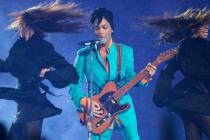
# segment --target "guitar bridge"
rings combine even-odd
[[[108,113],[102,120],[101,118],[101,122],[100,120],[96,125],[96,127],[99,127],[110,118],[111,118],[112,114],[111,116],[111,113]]]

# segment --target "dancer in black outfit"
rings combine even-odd
[[[20,38],[15,42],[11,49],[7,58],[0,61],[0,72],[8,72],[18,79],[18,85],[17,89],[7,88],[0,88],[0,98],[15,100],[18,106],[16,115],[9,133],[12,140],[39,140],[41,135],[41,131],[43,119],[61,113],[61,109],[57,108],[48,101],[46,97],[46,93],[50,93],[47,86],[44,85],[40,82],[45,79],[49,80],[55,88],[63,88],[67,86],[71,83],[78,83],[78,75],[73,65],[68,63],[65,59],[55,51],[53,45],[44,39],[45,33],[63,32],[68,33],[75,33],[79,32],[81,28],[85,27],[84,20],[85,15],[78,7],[75,3],[61,4],[57,1],[50,3],[30,8],[21,12],[10,14],[15,17],[14,21],[10,24],[9,28],[18,30],[20,34]]]
[[[168,62],[167,66],[162,70],[160,75],[157,81],[154,98],[154,102],[159,106],[166,106],[173,111],[179,114],[183,121],[185,129],[186,135],[187,140],[202,140],[202,132],[210,139],[210,41],[207,40],[210,20],[210,11],[206,9],[189,9],[184,12],[178,15],[173,17],[161,18],[151,18],[147,20],[148,24],[157,28],[161,33],[160,39],[161,43],[170,43],[168,44],[177,43],[180,45],[179,52],[175,58]],[[172,82],[177,71],[181,71],[184,78],[172,87]]]

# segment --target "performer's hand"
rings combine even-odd
[[[95,117],[99,117],[100,118],[103,113],[103,111],[101,107],[100,108],[100,104],[94,101],[92,102],[93,116]]]
[[[100,104],[94,101],[92,101],[92,106],[93,116],[96,117],[101,117],[101,116],[103,113],[103,111],[101,107],[100,108]],[[82,98],[81,101],[81,105],[84,107],[86,107],[86,104],[88,106],[88,110],[90,110],[90,98]]]
[[[152,78],[155,73],[157,68],[155,67],[157,66],[155,66],[150,63],[148,63],[145,69],[147,73],[146,72],[146,77],[144,79],[143,78],[141,82],[144,84],[145,84],[152,80]]]
[[[51,70],[47,68],[43,68],[40,73],[39,76],[43,78],[44,77],[46,73],[50,71]]]

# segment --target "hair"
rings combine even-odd
[[[10,16],[14,18],[12,23],[8,26],[8,29],[15,29],[20,30],[21,28],[28,27],[32,29],[36,33],[41,35],[45,33],[63,32],[66,33],[77,33],[81,31],[79,30],[87,26],[86,15],[86,13],[81,10],[76,3],[70,2],[69,2],[65,4],[60,4],[59,0],[56,0],[50,3],[41,4],[22,11],[20,12],[11,13]]]
[[[109,10],[108,10],[105,8],[98,8],[94,10],[91,15],[90,23],[93,24],[94,24],[94,23],[96,20],[97,18],[97,24],[100,24],[103,18],[105,18],[109,23],[113,31],[114,29],[114,28],[113,13]]]
[[[203,9],[191,9],[191,8],[184,11],[184,12],[172,17],[165,17],[167,18],[161,17],[152,17],[144,19],[143,19],[146,24],[150,26],[152,26],[159,30],[160,34],[159,41],[161,44],[170,43],[178,43],[187,38],[189,38],[193,37],[199,28],[204,25],[208,25],[210,22],[210,11],[205,8]]]

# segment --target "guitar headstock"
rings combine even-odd
[[[170,59],[175,56],[178,52],[178,48],[179,50],[178,46],[177,48],[173,48],[169,50],[167,50],[167,51],[162,53],[158,56],[154,62],[154,66],[155,64],[156,66],[162,63],[163,62],[164,62]]]

